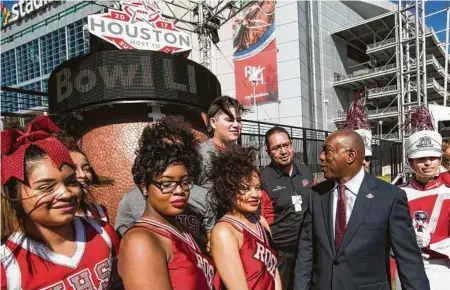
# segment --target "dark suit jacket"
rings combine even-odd
[[[389,255],[391,247],[394,253],[403,290],[430,290],[429,283],[425,273],[420,251],[417,245],[405,192],[399,188],[373,177],[366,173],[356,199],[341,246],[336,253],[334,245],[332,207],[334,182],[326,181],[314,186],[315,193],[311,195],[310,205],[305,215],[305,224],[300,237],[299,250],[295,268],[295,290],[307,290],[311,289],[322,290],[390,290],[390,278]]]

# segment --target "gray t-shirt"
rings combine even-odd
[[[190,192],[188,203],[183,213],[177,216],[178,221],[189,229],[200,246],[205,250],[206,242],[206,234],[211,232],[216,220],[215,216],[210,205],[207,201],[207,190],[200,186],[194,185]],[[127,229],[131,227],[137,220],[141,218],[146,206],[146,199],[138,188],[136,187],[124,194],[119,204],[117,215],[115,223],[115,228],[118,233],[123,236]]]
[[[216,148],[216,147],[210,138],[208,140],[202,143],[198,148],[198,152],[201,156],[202,157],[201,172],[199,180],[200,184],[205,185],[207,182],[207,175],[212,166],[211,161],[211,154],[217,154],[221,152]],[[208,188],[211,186],[205,186]]]

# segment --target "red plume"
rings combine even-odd
[[[367,114],[366,109],[363,104],[363,100],[364,90],[362,90],[357,93],[357,98],[351,105],[347,112],[346,120],[343,125],[342,129],[356,130],[360,129],[364,129],[371,130],[369,122],[367,118]]]
[[[434,124],[433,118],[431,113],[426,105],[422,105],[418,107],[411,110],[409,119],[407,121],[404,126],[404,130],[405,130],[410,127],[411,127],[411,131],[410,133],[412,134],[419,131],[428,130],[434,131],[435,129],[433,124]]]

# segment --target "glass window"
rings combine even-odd
[[[18,104],[17,100],[18,100],[17,96],[18,94],[17,93],[7,92],[2,91],[1,94],[1,111],[4,112],[14,112],[18,110]]]
[[[85,19],[83,19],[68,25],[68,30],[67,28],[68,33],[67,37],[68,41],[69,58],[74,58],[74,57],[88,53],[89,45],[88,38],[85,38],[83,28],[86,23],[87,23]]]
[[[15,50],[13,49],[8,51],[1,54],[1,83],[4,85],[11,85],[17,83],[17,71],[15,61]]]
[[[46,97],[34,95],[26,94],[19,94],[21,95],[19,101],[19,109],[24,110],[44,106],[44,97],[46,100]],[[41,91],[42,89],[41,85],[41,81],[38,81],[24,86],[25,89],[36,91]],[[47,104],[47,102],[45,99],[45,104]]]
[[[42,71],[42,75],[50,73],[55,67],[59,65],[66,60],[66,48],[65,31],[64,27],[52,32],[45,35],[40,38],[41,44],[41,57]]]
[[[16,50],[17,54],[17,65],[18,83],[23,82],[40,76],[39,53],[39,47],[38,40],[36,39],[18,47]]]

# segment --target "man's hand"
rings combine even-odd
[[[418,248],[425,248],[430,244],[431,236],[430,232],[424,228],[422,228],[422,231],[418,231],[418,229],[415,229],[415,232],[418,246],[420,247]]]

